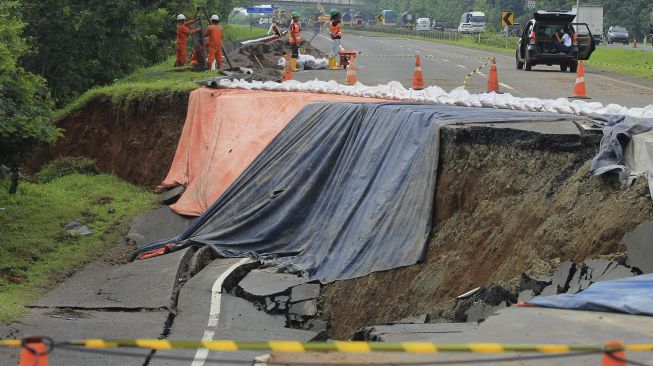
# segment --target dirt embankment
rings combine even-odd
[[[547,141],[533,135],[476,129],[445,129],[442,136],[441,159],[437,188],[434,228],[425,262],[417,265],[373,274],[362,278],[327,285],[321,302],[325,317],[331,320],[332,336],[344,340],[361,326],[391,322],[412,315],[428,313],[436,316],[452,298],[478,286],[486,286],[497,281],[514,282],[521,273],[527,271],[548,271],[558,259],[579,261],[626,250],[619,242],[623,235],[644,220],[653,217],[653,207],[644,179],[623,190],[615,180],[589,175],[589,167],[598,145],[597,141]]]
[[[56,125],[65,129],[64,137],[59,140],[55,146],[29,165],[34,170],[44,162],[59,156],[83,156],[96,159],[101,170],[115,174],[125,180],[138,185],[155,186],[165,178],[173,158],[184,123],[187,111],[189,92],[178,92],[155,95],[145,104],[131,104],[127,106],[116,104],[108,97],[93,100],[59,120]]]

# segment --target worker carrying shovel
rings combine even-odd
[[[176,19],[177,19],[176,30],[177,37],[177,41],[176,58],[175,67],[180,67],[184,66],[187,62],[187,43],[189,34],[195,33],[199,30],[195,29],[190,29],[189,25],[190,25],[196,22],[196,20],[192,19],[186,22],[186,18],[183,14],[179,14]]]
[[[342,27],[341,23],[340,14],[336,9],[332,9],[329,11],[330,17],[330,21],[329,26],[330,34],[332,41],[332,45],[331,52],[329,56],[329,60],[328,68],[331,70],[339,70],[339,67],[337,65],[337,59],[339,52],[341,42],[342,32]]]
[[[292,13],[292,19],[289,30],[289,40],[292,51],[291,60],[291,70],[294,72],[298,71],[297,66],[297,62],[299,55],[299,49],[302,43],[301,38],[301,29],[299,20],[300,14],[296,11]]]
[[[212,15],[210,20],[211,24],[206,29],[204,35],[208,42],[207,49],[208,47],[208,66],[210,70],[215,70],[214,65],[214,60],[217,64],[217,69],[220,70],[222,63],[222,43],[223,29],[220,24],[220,20],[218,15]]]

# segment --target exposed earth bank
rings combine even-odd
[[[187,113],[189,91],[185,92],[163,93],[155,94],[145,100],[133,100],[130,104],[116,103],[109,97],[102,97],[91,100],[82,107],[61,118],[56,124],[65,130],[64,135],[55,146],[30,165],[34,168],[58,156],[84,156],[97,160],[98,166],[105,172],[112,173],[133,184],[153,187],[159,184],[166,176],[175,153]]]
[[[377,273],[361,278],[333,283],[325,287],[321,301],[324,316],[330,320],[332,337],[345,340],[362,326],[387,323],[418,314],[428,314],[436,320],[451,306],[453,298],[474,288],[498,282],[516,284],[522,272],[538,274],[547,273],[562,260],[580,261],[626,251],[619,239],[644,220],[653,217],[653,211],[647,185],[643,178],[630,188],[621,188],[619,182],[610,178],[590,176],[590,161],[597,151],[600,132],[593,137],[544,136],[534,133],[482,128],[448,128],[443,131],[433,230],[425,261],[418,265]]]

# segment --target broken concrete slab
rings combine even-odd
[[[317,302],[314,300],[309,300],[295,303],[290,306],[289,313],[303,317],[312,317],[316,315],[318,311]]]
[[[609,280],[620,279],[622,278],[633,277],[635,274],[632,269],[620,264],[613,262],[603,275],[599,276],[594,282],[599,282]]]
[[[630,265],[638,269],[645,274],[653,273],[653,241],[650,239],[653,238],[653,221],[644,221],[632,231],[628,233],[620,241],[626,245]]]
[[[295,303],[301,301],[318,298],[320,295],[321,286],[318,284],[311,284],[307,283],[296,286],[291,289],[290,302]]]
[[[149,211],[136,217],[130,224],[130,229],[127,235],[127,241],[132,242],[140,246],[149,243],[171,238],[179,235],[192,226],[197,217],[185,217],[177,214],[171,210],[168,206],[163,206]]]
[[[530,300],[534,297],[536,296],[534,291],[530,289],[526,290],[525,290],[520,293],[517,300],[519,302],[526,302]]]
[[[9,334],[12,339],[36,334],[52,337],[56,342],[77,339],[115,339],[158,338],[162,332],[168,315],[168,311],[150,311],[118,312],[75,310],[43,309],[34,309],[27,315],[11,325],[6,327],[0,327],[0,335],[4,337]],[[137,357],[125,357],[76,351],[59,347],[49,356],[50,364],[55,365],[80,366],[85,365],[112,365],[139,366],[143,364],[150,350],[129,350]],[[1,347],[0,352],[0,365],[15,365],[17,361],[17,350]]]
[[[551,284],[552,279],[551,277],[535,278],[530,277],[527,273],[522,273],[520,280],[519,289],[521,291],[531,291],[534,295],[539,295],[545,287]]]
[[[192,253],[186,249],[181,251],[144,260],[139,260],[120,266],[113,266],[103,263],[92,263],[50,292],[31,306],[38,307],[63,307],[77,309],[171,309],[171,298],[178,274],[178,270]]]
[[[185,186],[177,186],[163,192],[158,196],[158,200],[161,204],[168,205],[174,204],[181,196],[185,192],[186,188]]]
[[[262,270],[252,270],[247,275],[238,285],[245,295],[254,298],[262,298],[288,292],[291,288],[308,282],[308,280],[300,276],[284,273],[273,273]]]
[[[489,317],[495,314],[499,310],[508,306],[505,302],[498,305],[491,305],[487,304],[483,301],[476,301],[469,307],[465,313],[467,323],[468,322],[483,322]]]
[[[260,310],[252,303],[232,295],[224,293],[220,297],[220,314],[217,326],[209,330],[214,332],[212,339],[251,340],[289,340],[310,341],[319,333],[310,331],[286,328],[286,316],[268,314]],[[216,279],[226,271],[238,259],[219,259],[214,261],[187,282],[180,292],[177,308],[178,313],[172,325],[168,339],[202,339],[207,329],[212,300],[211,291]],[[224,353],[210,352],[208,360],[222,359],[224,365],[237,364],[250,360],[264,352],[252,352]],[[192,361],[195,355],[195,350],[169,352],[159,351],[152,357],[151,366],[178,365],[179,361],[162,359],[161,356],[172,355],[179,357],[187,357]]]
[[[87,236],[92,234],[92,231],[84,224],[76,220],[72,220],[64,226],[64,228],[69,234],[83,236]]]

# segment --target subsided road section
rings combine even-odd
[[[531,97],[551,99],[571,97],[576,77],[575,73],[561,72],[558,66],[537,65],[531,72],[516,69],[514,56],[496,52],[472,49],[447,44],[381,34],[346,33],[341,44],[346,49],[352,49],[362,53],[357,62],[357,75],[360,82],[366,85],[386,84],[391,81],[400,81],[406,88],[411,86],[415,57],[418,53],[421,57],[424,77],[426,86],[438,86],[447,91],[462,86],[466,75],[485,63],[489,57],[496,57],[499,79],[502,91],[520,97]],[[588,102],[599,102],[605,105],[614,103],[630,107],[642,107],[650,104],[653,99],[653,81],[623,76],[586,67],[586,78],[588,94],[591,98]],[[306,81],[317,78],[321,80],[336,80],[343,84],[346,76],[345,71],[316,70],[294,73],[295,80]],[[481,74],[474,75],[470,78],[467,88],[471,93],[480,93],[486,91],[488,67],[484,67]],[[315,37],[311,44],[326,53],[330,48],[330,40],[322,34]]]

